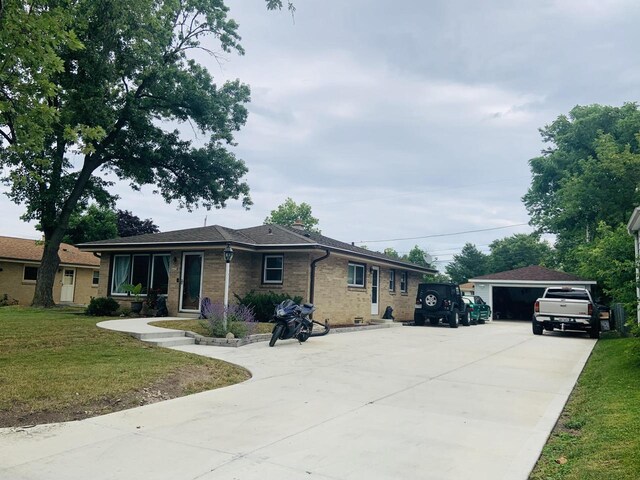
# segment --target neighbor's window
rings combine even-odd
[[[348,266],[348,286],[363,287],[365,286],[365,264],[349,263]]]
[[[32,266],[26,266],[25,264],[23,275],[23,280],[26,281],[37,281],[38,267]]]
[[[395,284],[395,270],[390,270],[389,275],[389,290],[393,292],[394,292],[396,287]]]
[[[92,284],[94,286],[98,286],[99,282],[99,271],[93,271]]]
[[[401,272],[400,275],[400,291],[403,293],[407,293],[408,289],[408,277],[407,272]]]
[[[263,283],[283,283],[283,255],[265,255],[263,263],[264,266],[263,271]]]

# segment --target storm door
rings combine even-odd
[[[183,253],[180,300],[180,311],[200,311],[200,306],[202,281],[203,253]]]
[[[378,315],[379,311],[379,267],[372,267],[371,270],[372,275],[371,282],[371,315]]]

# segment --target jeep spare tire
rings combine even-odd
[[[425,292],[423,300],[423,304],[425,309],[430,310],[436,310],[440,301],[439,294],[433,290],[429,290]]]

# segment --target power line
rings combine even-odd
[[[518,224],[514,224],[498,227],[494,227],[490,228],[457,232],[441,234],[436,234],[416,237],[400,238],[391,239],[373,240],[367,240],[356,242],[357,243],[376,243],[397,241],[412,240],[431,238],[440,237],[460,235],[464,234],[481,232],[490,231],[509,228],[528,225],[528,223],[520,223]]]

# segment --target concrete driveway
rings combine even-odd
[[[532,336],[529,323],[496,323],[455,329],[443,327],[398,327],[313,338],[301,345],[296,341],[279,341],[273,349],[263,342],[236,349],[191,345],[176,349],[219,358],[250,368],[254,377],[242,384],[82,421],[28,428],[0,430],[0,478],[37,480],[110,479],[224,480],[305,479],[526,479],[595,343],[586,337]]]

